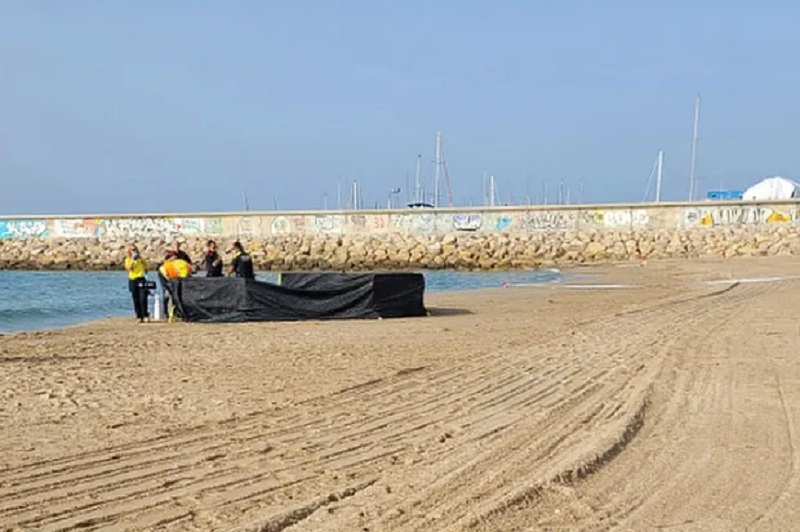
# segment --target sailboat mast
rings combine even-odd
[[[443,173],[444,171],[445,184],[447,192],[448,203],[448,207],[453,207],[453,196],[451,184],[448,171],[446,158],[443,147],[440,143],[440,151],[442,167]]]
[[[661,199],[662,176],[663,162],[663,150],[660,150],[658,154],[657,171],[656,190],[656,194],[655,201],[660,203]]]
[[[415,203],[422,203],[421,190],[421,183],[420,179],[421,165],[421,153],[417,160],[415,182]]]
[[[693,133],[692,150],[690,172],[690,178],[689,201],[694,201],[695,193],[695,179],[696,159],[697,151],[698,131],[700,107],[700,96],[697,95],[695,104],[694,119]]]
[[[436,137],[436,149],[435,147],[436,159],[435,163],[436,165],[435,171],[434,188],[434,207],[439,207],[440,181],[441,152],[441,132],[437,132]]]
[[[483,206],[487,206],[489,201],[489,188],[488,175],[486,170],[484,168],[483,175]]]

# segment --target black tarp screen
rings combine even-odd
[[[281,286],[243,278],[216,278],[194,277],[169,282],[167,288],[174,300],[177,312],[185,321],[204,322],[289,321],[295,320],[362,318],[382,318],[426,315],[423,299],[425,282],[422,274],[359,274],[309,273],[305,274],[284,274]]]

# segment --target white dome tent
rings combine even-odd
[[[778,176],[767,178],[752,186],[743,193],[742,199],[746,201],[780,200],[796,198],[800,197],[800,184],[790,179]]]

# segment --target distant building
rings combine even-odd
[[[776,176],[764,179],[746,190],[743,195],[743,199],[749,201],[758,201],[781,200],[791,199],[800,197],[800,183],[784,177]]]

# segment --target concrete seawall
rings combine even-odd
[[[729,202],[541,207],[514,207],[424,210],[186,214],[0,217],[0,269],[118,269],[128,243],[137,241],[144,255],[154,264],[160,260],[169,241],[178,236],[186,238],[193,256],[199,258],[204,240],[212,237],[224,247],[238,238],[250,249],[260,268],[280,270],[297,269],[477,268],[488,269],[547,266],[561,264],[675,257],[777,255],[800,254],[800,202]]]

